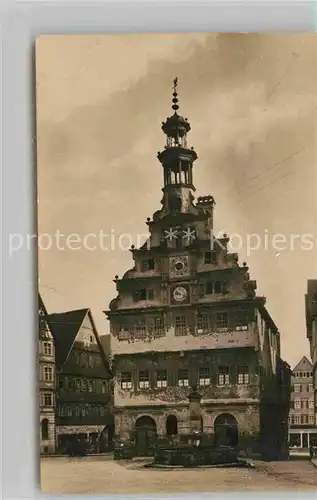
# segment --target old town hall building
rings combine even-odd
[[[173,107],[174,113],[161,125],[166,138],[166,146],[157,156],[162,168],[164,180],[162,206],[147,222],[150,239],[140,248],[131,247],[134,266],[120,278],[116,276],[117,297],[112,300],[106,313],[110,321],[114,375],[115,430],[121,440],[136,446],[137,454],[146,454],[158,437],[169,436],[179,437],[192,431],[188,398],[193,390],[200,401],[200,431],[209,435],[226,436],[230,443],[262,455],[279,458],[287,453],[287,442],[290,381],[290,368],[280,357],[280,333],[265,307],[265,298],[256,296],[256,282],[251,280],[246,263],[239,264],[238,255],[227,251],[229,239],[225,234],[219,241],[212,238],[215,201],[213,196],[198,197],[195,203],[193,173],[197,154],[193,147],[188,147],[187,135],[191,128],[188,120],[178,114],[177,80],[174,80]]]

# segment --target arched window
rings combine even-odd
[[[48,438],[48,432],[49,422],[46,418],[42,420],[41,425],[41,436],[42,440],[47,440]]]

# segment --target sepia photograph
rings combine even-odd
[[[10,256],[37,241],[38,249],[38,380],[34,390],[38,403],[38,450],[42,492],[53,494],[164,494],[218,492],[317,491],[317,150],[317,39],[315,34],[201,34],[75,35],[43,35],[36,38],[34,78],[36,102],[37,235],[10,237]]]

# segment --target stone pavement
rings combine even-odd
[[[292,460],[285,462],[255,462],[256,469],[225,469],[157,470],[142,468],[142,463],[136,461],[130,462],[115,462],[111,460],[107,460],[88,458],[81,459],[57,458],[47,458],[41,461],[41,483],[42,491],[46,493],[109,494],[171,493],[184,492],[237,492],[242,490],[250,492],[263,491],[312,490],[317,491],[317,477],[316,470],[309,461],[298,461]]]

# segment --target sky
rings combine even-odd
[[[145,222],[160,206],[163,179],[161,167],[156,156],[166,142],[160,125],[171,113],[172,81],[178,76],[180,113],[189,119],[192,129],[187,139],[199,155],[193,170],[197,196],[212,194],[216,198],[215,231],[232,235],[231,249],[238,252],[240,263],[246,261],[258,286],[257,294],[267,297],[267,308],[281,332],[282,355],[293,367],[303,355],[309,355],[309,346],[306,338],[304,298],[307,279],[317,278],[317,171],[316,167],[317,81],[317,39],[315,34],[224,34],[142,35],[46,35],[38,38],[36,44],[36,77],[38,200],[38,228],[40,237],[39,268],[40,291],[49,313],[90,307],[101,335],[110,332],[103,312],[116,295],[114,275],[122,276],[133,264],[130,251],[118,247],[118,236],[129,233],[133,243],[148,231]],[[103,232],[112,236],[112,249],[65,249],[62,239],[58,248],[54,239],[57,231],[63,235],[78,234],[82,239],[85,234]],[[130,247],[126,238],[123,245]]]

